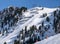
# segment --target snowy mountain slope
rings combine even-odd
[[[30,24],[28,24],[28,28],[30,25],[38,25],[38,23],[41,23],[42,21],[44,21],[45,18],[46,18],[47,16],[51,16],[52,15],[52,17],[51,18],[53,18],[53,15],[52,14],[53,14],[52,12],[55,11],[57,8],[52,8],[51,10],[50,8],[44,8],[44,10],[40,10],[41,8],[37,7],[36,8],[32,9],[32,11],[29,12],[33,12],[31,13],[32,14],[34,15],[36,14],[36,11],[39,15],[36,16],[36,18]],[[47,15],[46,17],[42,17],[44,13],[47,13],[48,15]],[[53,19],[51,21],[52,21]],[[41,18],[42,17],[42,18]]]
[[[47,23],[45,19],[46,17],[42,17],[42,16],[44,13],[47,13],[47,16],[50,17],[50,19],[52,18],[52,20],[50,21],[52,24],[51,25],[54,23],[52,22],[53,21],[53,15],[52,14],[53,14],[53,11],[55,11],[57,8],[45,8],[43,10],[41,10],[42,8],[39,7],[36,7],[29,10],[26,12],[22,14],[25,15],[26,18],[28,18],[28,20],[25,19],[25,18],[23,18],[24,20],[22,20],[17,23],[17,27],[15,27],[15,30],[7,36],[5,37],[0,39],[0,44],[3,44],[4,42],[10,41],[11,42],[11,41],[16,39],[16,36],[19,34],[20,30],[22,30],[25,26],[28,26],[28,30],[30,26],[35,25],[38,27],[41,24],[42,21],[45,21],[44,23],[44,25],[48,25],[48,24],[50,25],[48,22]],[[48,32],[45,33],[45,37],[46,37],[46,35],[50,36],[50,33],[53,35],[55,34],[54,31],[52,30],[52,25],[51,27],[50,30],[48,30]],[[23,22],[22,24],[21,24],[21,21]],[[28,18],[28,17],[31,17],[31,18]],[[49,34],[48,32],[50,32]],[[13,38],[11,39],[11,38]],[[51,15],[52,15],[52,16]],[[32,17],[31,16],[32,16]],[[51,16],[51,17],[50,16]],[[41,17],[42,17],[42,18]],[[26,20],[26,21],[25,20]],[[25,22],[24,22],[25,21]],[[21,24],[21,25],[20,24]],[[52,33],[53,33],[53,34]]]
[[[36,44],[60,44],[60,34],[56,34],[58,35],[52,36],[39,42],[35,43]]]

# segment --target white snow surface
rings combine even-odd
[[[60,44],[60,34],[56,34],[58,35],[55,35],[43,40],[35,43],[36,44]]]
[[[52,20],[50,21],[52,24],[53,17],[52,12],[53,12],[58,8],[46,8],[44,7],[43,11],[42,9],[41,11],[42,7],[36,7],[28,10],[26,10],[28,11],[22,14],[26,17],[24,18],[23,19],[18,21],[17,26],[16,28],[15,26],[15,30],[11,33],[5,37],[0,37],[0,44],[4,44],[2,43],[7,42],[9,44],[11,43],[9,42],[12,42],[11,44],[13,44],[13,41],[14,39],[15,41],[16,37],[22,29],[26,26],[28,26],[28,30],[30,26],[35,25],[38,27],[42,21],[46,21],[45,20],[46,17],[41,18],[41,16],[45,13],[47,13],[47,17],[48,15]],[[50,29],[51,30],[47,30],[51,32],[49,33],[47,32],[44,34],[50,36],[52,32],[54,34],[55,34],[53,30],[52,29],[52,25]],[[50,23],[44,22],[46,26],[48,24]],[[51,17],[51,15],[52,15],[52,16]],[[26,18],[27,18],[27,19],[26,20]]]

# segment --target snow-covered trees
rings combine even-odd
[[[14,44],[17,44],[18,43],[18,44],[21,44],[22,43],[22,44],[25,44],[26,43],[26,44],[32,44],[35,43],[37,41],[43,40],[43,39],[48,37],[51,35],[50,33],[55,33],[53,32],[54,30],[52,28],[53,28],[53,22],[52,21],[53,19],[56,19],[54,20],[55,22],[54,22],[54,27],[56,27],[56,25],[55,25],[57,23],[57,26],[59,21],[59,20],[57,20],[57,17],[60,17],[55,14],[58,13],[58,12],[55,13],[54,12],[55,16],[48,12],[51,10],[49,9],[49,11],[47,12],[45,11],[45,9],[44,10],[37,9],[37,11],[35,11],[35,9],[34,10],[32,10],[31,11],[29,10],[27,12],[25,12],[28,9],[24,7],[18,8],[17,6],[15,9],[14,7],[11,7],[5,10],[5,9],[3,14],[4,17],[2,17],[2,21],[1,22],[2,24],[1,24],[2,25],[1,28],[3,33],[1,34],[10,36],[8,34],[9,34],[9,31],[10,33],[14,30],[14,32],[13,32],[15,34],[15,30],[14,29],[15,29],[15,27],[17,27],[16,30],[19,30],[16,32],[17,33],[16,36],[17,36],[17,40],[14,39],[15,41],[14,41]],[[57,28],[55,28],[55,32],[57,32]],[[51,19],[51,16],[53,17],[53,19],[52,20],[50,20]],[[27,13],[27,15],[29,15],[29,16],[25,16],[26,13]],[[34,23],[30,25],[30,24],[27,23],[30,23],[30,22],[32,23]],[[25,23],[25,21],[30,21]],[[13,30],[10,32],[10,29]],[[36,17],[37,16],[37,19],[35,19]],[[31,15],[34,15],[31,17]],[[20,33],[17,32],[20,31]],[[25,13],[23,13],[24,11]],[[36,12],[38,12],[37,14]],[[49,15],[51,15],[50,17]],[[30,18],[32,19],[30,20]],[[27,26],[27,24],[29,25]],[[26,27],[24,28],[24,26]],[[30,28],[29,26],[31,26]],[[8,10],[6,11],[6,10]],[[32,13],[32,12],[34,12]],[[35,13],[33,14],[33,13]],[[32,14],[30,15],[30,14]],[[42,14],[40,15],[40,14]],[[35,15],[37,15],[35,16]],[[39,17],[39,16],[41,16]],[[25,19],[25,18],[27,18]],[[33,22],[33,21],[35,21]],[[37,23],[35,24],[35,23]],[[22,26],[20,27],[20,26]],[[11,27],[13,27],[11,28]],[[52,27],[50,28],[50,27]],[[5,11],[6,11],[6,12]],[[8,11],[8,12],[7,11]],[[40,12],[41,11],[41,12]],[[43,11],[44,11],[44,12]],[[7,13],[6,13],[7,12]],[[46,13],[45,13],[46,12]],[[23,15],[24,15],[24,16]],[[24,16],[25,16],[25,17]],[[42,17],[41,17],[42,16]],[[53,17],[54,16],[54,17]],[[56,17],[56,18],[55,17]],[[23,18],[23,19],[22,19]],[[59,18],[58,18],[59,19]],[[27,20],[26,20],[27,19]],[[33,19],[34,19],[34,20]],[[33,20],[33,21],[32,21]],[[32,22],[31,22],[32,21]],[[37,22],[36,22],[37,21]],[[18,23],[17,22],[18,22]],[[17,23],[17,24],[16,23]],[[22,25],[23,25],[23,26]],[[32,26],[31,25],[32,25]],[[19,27],[19,28],[18,27]],[[21,28],[21,29],[20,28]],[[23,29],[22,28],[23,28]],[[52,30],[52,31],[51,30]],[[13,34],[12,34],[13,35]],[[49,34],[50,34],[50,35]],[[11,35],[10,35],[11,36]],[[12,38],[12,37],[11,37]],[[9,38],[10,39],[10,38]],[[27,39],[26,38],[27,38]],[[19,43],[18,43],[19,42]]]
[[[60,20],[60,11],[59,13],[60,10],[56,9],[58,10],[54,11],[54,22],[53,20],[54,23],[55,33],[59,33],[58,30],[59,32],[58,26],[60,23],[59,24]]]
[[[22,12],[25,12],[27,9],[26,7],[21,7],[20,9],[19,7],[13,7],[13,6],[10,6],[10,7],[3,9],[2,11],[0,11],[0,24],[2,25],[0,26],[2,30],[3,33],[5,32],[3,30],[5,30],[7,32],[7,30],[9,30],[12,26],[15,26],[18,21],[19,20],[21,19],[21,16],[22,16]],[[6,30],[6,29],[8,29]]]
[[[33,31],[37,29],[37,27],[33,25],[34,26],[30,27],[31,33],[33,33]]]
[[[33,25],[34,26],[31,26],[29,30],[27,30],[27,26],[24,27],[26,28],[22,30],[20,34],[20,44],[22,39],[24,41],[22,43],[30,44],[34,43],[38,41],[40,41],[45,38],[42,37],[44,37],[44,33],[47,32],[47,31],[50,27],[50,25],[45,26],[47,27],[44,26],[44,21],[39,27],[37,30],[37,26]],[[27,37],[29,37],[29,39],[27,40],[24,39]],[[21,35],[22,33],[22,37]],[[27,36],[26,37],[26,35],[27,35]]]

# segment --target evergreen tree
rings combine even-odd
[[[59,11],[59,16],[60,14],[60,9]]]
[[[39,26],[39,30],[41,30],[41,26]]]
[[[14,39],[14,44],[19,44],[19,41],[15,40]]]
[[[49,17],[46,17],[46,21],[50,22],[48,21],[50,21]]]
[[[54,11],[54,16],[56,16],[56,11]]]
[[[26,7],[21,7],[20,9],[22,12],[22,9],[24,13],[27,9]]]
[[[44,20],[42,23],[42,27],[44,27]]]
[[[25,34],[26,38],[28,34],[27,27],[28,26],[25,26]]]
[[[25,26],[25,31],[27,31],[27,26]]]
[[[5,41],[4,44],[7,44]]]
[[[43,17],[46,17],[47,15],[47,13],[43,14]]]
[[[32,25],[34,26],[30,27],[31,33],[33,33],[33,31],[37,29],[36,26]]]
[[[14,11],[14,9],[12,5],[10,8],[9,6],[9,10],[10,12]]]

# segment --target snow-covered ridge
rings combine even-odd
[[[51,16],[51,14],[53,18],[53,15],[52,15],[55,10],[57,10],[57,8],[47,8],[41,9],[44,7],[36,7],[28,10],[27,11],[29,12],[26,12],[22,15],[25,15],[27,17],[31,16],[36,15],[36,18],[30,23],[32,24],[28,24],[29,26],[32,25],[36,25],[41,22],[42,22],[42,18],[44,21],[43,14],[47,13],[48,15],[46,16]],[[37,15],[38,14],[40,15]],[[46,17],[45,16],[45,18],[46,18]]]
[[[48,37],[54,35],[55,33],[53,29],[53,25],[52,27],[53,24],[53,19],[54,21],[53,15],[54,17],[53,13],[54,11],[58,9],[59,8],[46,8],[40,7],[42,8],[38,7],[36,7],[28,10],[24,13],[23,12],[24,18],[23,19],[18,21],[17,25],[18,26],[14,28],[15,30],[7,36],[3,38],[1,36],[0,40],[0,44],[4,44],[2,43],[7,42],[9,44],[9,42],[13,41],[17,38],[16,37],[22,29],[26,26],[29,26],[27,27],[29,31],[29,27],[33,26],[31,25],[36,25],[37,27],[38,28],[44,20],[44,26],[48,25],[48,23],[51,27],[44,35],[44,39],[45,38],[47,34]],[[48,16],[49,17],[50,17],[50,22],[46,22],[46,17]],[[44,16],[43,18],[43,14],[44,14],[47,13],[47,15],[45,18]],[[51,22],[52,24],[50,24]]]

